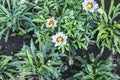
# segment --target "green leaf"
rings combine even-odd
[[[34,43],[33,39],[31,39],[30,47],[32,52],[32,55],[34,55],[36,49]]]
[[[87,61],[83,59],[79,56],[74,57],[83,64],[87,63],[85,62]]]
[[[9,30],[8,30],[5,36],[5,42],[7,42],[9,37]]]
[[[0,74],[0,79],[3,80],[2,74],[1,76]]]
[[[10,14],[7,10],[6,8],[1,5],[0,6],[0,11],[1,9],[4,13],[4,15],[10,15]]]
[[[45,22],[45,20],[41,19],[34,19],[31,21],[36,22]]]
[[[22,36],[26,34],[22,31],[19,31],[18,35]]]
[[[32,65],[33,64],[32,55],[31,56],[28,50],[27,50],[26,54],[30,64]]]
[[[5,74],[13,80],[15,80],[14,76],[12,74],[8,72],[4,72]]]
[[[39,74],[42,70],[42,67],[38,68],[37,67],[37,71]]]
[[[3,59],[0,63],[1,67],[0,65],[0,70],[2,70],[3,69],[6,64],[7,66],[7,63],[13,58],[10,56],[3,56]]]
[[[105,10],[105,5],[104,0],[99,0],[101,1],[102,9]]]
[[[108,16],[110,19],[110,17],[112,13],[114,4],[114,0],[111,0],[110,8],[109,9]]]
[[[77,78],[75,77],[81,78],[79,77],[84,76],[84,73],[82,71],[78,73],[73,76],[73,77]]]
[[[120,30],[120,24],[117,23],[113,25],[115,28],[119,28]]]
[[[87,68],[90,73],[90,74],[94,74],[92,65],[88,64],[87,63]]]

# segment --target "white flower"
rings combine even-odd
[[[90,12],[94,12],[94,10],[98,8],[98,4],[93,0],[85,0],[82,4],[83,6],[83,10],[90,11]]]
[[[98,11],[98,13],[103,14],[104,12],[104,10],[100,8],[96,11]]]
[[[67,36],[65,36],[62,32],[58,32],[58,33],[55,34],[57,35],[53,35],[52,38],[52,42],[56,43],[55,44],[55,46],[62,46],[66,44],[67,40]]]
[[[52,27],[52,28],[56,27],[57,23],[57,22],[54,17],[47,19],[46,26],[47,27]]]
[[[26,0],[20,0],[19,4],[18,2],[19,5],[24,4]]]

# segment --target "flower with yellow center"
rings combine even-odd
[[[97,9],[98,8],[98,4],[93,0],[84,0],[83,4],[82,2],[83,7],[83,11],[84,10],[91,12],[94,12],[96,8]]]
[[[60,35],[57,39],[58,42],[62,42],[63,40],[63,39]]]
[[[56,21],[50,20],[49,24],[50,26],[54,26],[55,22]]]
[[[88,3],[87,6],[90,10],[93,6],[92,3]]]
[[[49,28],[50,27],[54,28],[55,26],[56,28],[57,22],[54,17],[47,19],[46,26],[47,27]]]
[[[58,33],[55,34],[57,35],[53,35],[52,38],[52,42],[56,43],[55,44],[55,46],[62,46],[66,44],[67,40],[67,36],[65,36],[62,32],[58,32]]]

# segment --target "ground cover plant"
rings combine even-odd
[[[0,52],[0,79],[3,80],[120,80],[119,74],[117,74],[117,67],[120,65],[119,60],[120,56],[115,56],[120,54],[120,21],[118,18],[120,15],[120,3],[114,4],[117,0],[110,0],[108,8],[106,8],[106,2],[108,1],[102,0],[0,0]],[[95,46],[95,48],[91,47]],[[98,50],[98,52],[95,51]]]

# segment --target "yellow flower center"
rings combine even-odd
[[[52,20],[50,20],[49,24],[50,26],[54,26],[55,24],[56,23]]]
[[[63,40],[63,39],[60,35],[57,39],[57,42],[62,42]]]
[[[93,4],[92,3],[88,3],[87,6],[87,8],[91,9],[93,6]]]

